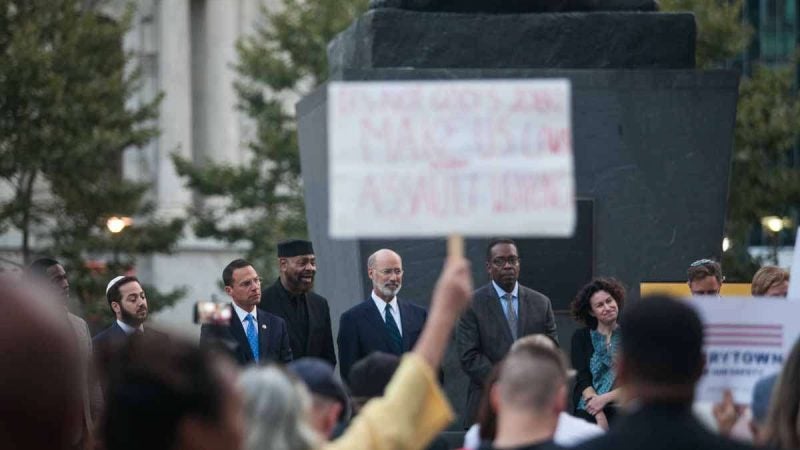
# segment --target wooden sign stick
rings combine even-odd
[[[462,235],[455,234],[448,236],[447,245],[447,253],[448,257],[456,257],[460,258],[464,257],[464,239]]]

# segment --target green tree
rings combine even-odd
[[[66,263],[79,299],[89,313],[102,310],[102,318],[109,317],[104,300],[105,283],[115,275],[134,265],[136,255],[170,250],[182,231],[183,223],[180,219],[162,220],[154,217],[152,204],[147,201],[147,183],[125,180],[121,174],[121,160],[124,150],[143,146],[158,133],[154,125],[160,98],[133,108],[125,106],[138,87],[138,72],[125,72],[133,57],[122,50],[122,39],[129,26],[133,11],[129,9],[121,21],[99,14],[99,3],[74,0],[0,0],[0,51],[4,62],[0,66],[0,178],[5,184],[0,199],[0,232],[15,230],[21,234],[21,252],[26,265],[37,254],[54,254]],[[135,224],[116,237],[104,228],[109,216],[130,216]],[[162,295],[150,289],[151,310],[175,300],[181,292]],[[91,269],[87,261],[101,261]]]
[[[257,28],[254,34],[241,39],[237,46],[239,60],[236,68],[240,76],[236,89],[239,99],[239,107],[256,123],[256,138],[247,144],[253,158],[249,164],[241,167],[207,162],[197,165],[175,155],[174,160],[179,173],[187,177],[188,185],[202,197],[225,197],[224,207],[213,201],[193,209],[195,232],[202,237],[212,237],[232,243],[249,243],[248,258],[266,274],[275,274],[275,243],[283,238],[306,236],[306,230],[294,112],[287,99],[299,98],[327,78],[326,46],[329,41],[367,7],[367,0],[286,0],[279,11],[270,11],[262,7],[263,24]],[[241,218],[235,221],[223,220],[231,216]]]
[[[752,29],[747,23],[742,21],[741,14],[744,0],[723,1],[715,0],[659,0],[661,11],[689,11],[694,13],[697,26],[696,51],[696,67],[703,69],[721,65],[725,61],[741,54],[750,43],[752,36]]]
[[[784,67],[773,68],[765,66],[756,66],[752,75],[743,79],[740,86],[740,99],[738,105],[735,138],[735,147],[729,197],[729,211],[726,230],[734,245],[732,251],[725,255],[729,273],[742,281],[749,281],[760,263],[749,256],[745,251],[749,233],[764,215],[786,217],[795,214],[797,206],[800,202],[800,170],[795,166],[790,165],[789,154],[800,131],[800,97],[795,83],[796,75],[796,64],[792,63]]]
[[[800,128],[800,100],[795,82],[796,76],[796,59],[782,68],[755,64],[752,73],[744,73],[740,84],[735,133],[735,139],[726,224],[726,233],[731,243],[731,249],[723,255],[723,265],[729,280],[750,281],[762,261],[753,259],[747,251],[749,233],[764,215],[787,216],[800,202],[800,170],[788,164],[787,154],[795,144]],[[662,9],[669,11],[687,10],[695,13],[698,28],[697,43],[697,67],[710,68],[724,66],[730,59],[742,54],[751,41],[752,29],[741,17],[743,1],[695,0],[661,0]]]

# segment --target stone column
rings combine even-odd
[[[191,201],[191,194],[175,171],[171,156],[173,152],[191,160],[193,150],[192,127],[192,107],[190,0],[162,0],[158,6],[158,35],[160,39],[160,46],[158,56],[158,67],[159,87],[165,95],[160,106],[160,127],[161,133],[158,140],[156,197],[158,202],[159,211],[167,215],[182,215]]]
[[[240,1],[236,0],[205,0],[205,34],[204,39],[205,61],[203,65],[205,85],[203,89],[204,107],[199,113],[205,115],[204,145],[205,157],[212,161],[236,164],[241,163],[239,114],[236,108],[237,99],[233,84],[236,78],[235,72],[232,67],[236,60],[235,44],[238,37],[238,22]]]

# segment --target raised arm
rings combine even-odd
[[[468,262],[462,258],[448,260],[433,293],[431,309],[422,332],[412,352],[406,355],[386,389],[384,396],[368,402],[360,413],[353,421],[343,436],[325,446],[325,450],[414,450],[424,448],[454,417],[452,410],[436,380],[436,372],[441,362],[456,320],[471,299],[472,285]]]

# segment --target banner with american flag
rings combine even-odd
[[[706,367],[696,393],[696,401],[718,402],[724,390],[730,389],[737,403],[750,404],[753,386],[760,378],[780,371],[784,361],[800,334],[800,302],[790,302],[783,299],[751,298],[696,298],[689,301],[696,307],[704,322]]]

